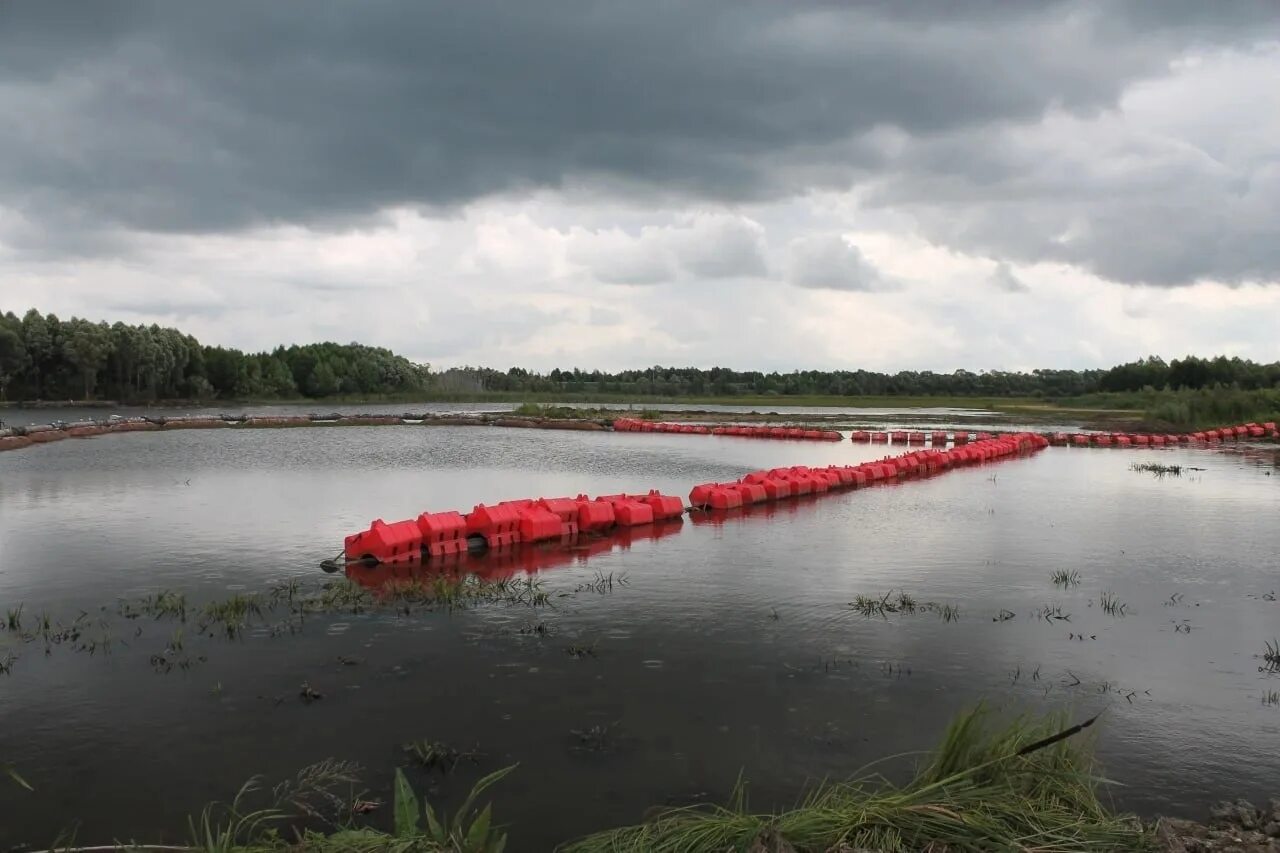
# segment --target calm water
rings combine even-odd
[[[123,416],[217,416],[222,414],[271,416],[304,415],[315,412],[353,414],[370,413],[399,415],[407,412],[439,414],[512,411],[518,404],[489,402],[471,403],[449,403],[337,404],[320,402],[313,404],[260,404],[178,408],[166,407],[121,407],[108,409],[81,407],[68,407],[29,409],[0,407],[0,420],[15,426],[100,419],[116,414]],[[727,413],[773,413],[781,415],[815,415],[827,417],[846,415],[851,418],[896,419],[903,423],[940,422],[963,423],[970,428],[984,428],[970,423],[989,422],[997,416],[992,412],[978,409],[879,407],[813,407],[774,405],[742,406],[666,403],[629,405],[625,404],[552,403],[547,405],[587,408],[599,407],[642,410],[652,408],[668,411],[709,411]]]
[[[484,773],[518,761],[521,767],[493,792],[497,816],[512,827],[514,850],[537,850],[592,829],[638,820],[651,804],[723,797],[742,770],[758,807],[790,803],[809,779],[850,774],[874,758],[930,746],[951,714],[982,699],[1009,711],[1066,708],[1079,717],[1105,708],[1099,750],[1122,807],[1198,814],[1215,799],[1280,795],[1280,708],[1263,702],[1280,678],[1258,672],[1266,641],[1280,635],[1280,604],[1265,596],[1280,587],[1280,472],[1275,449],[1138,451],[1050,449],[1032,458],[668,528],[540,569],[554,607],[494,605],[452,615],[371,613],[310,620],[300,635],[274,637],[260,629],[235,642],[186,634],[184,654],[208,660],[161,675],[147,661],[173,641],[175,624],[114,616],[116,599],[181,588],[194,602],[263,588],[284,577],[322,580],[317,564],[368,521],[527,496],[663,489],[683,496],[693,484],[775,465],[855,462],[884,453],[879,447],[705,437],[460,428],[384,428],[144,434],[69,441],[0,456],[0,614],[22,602],[26,614],[109,616],[110,655],[22,644],[0,631],[0,657],[19,655],[0,682],[0,761],[14,764],[38,790],[28,794],[0,776],[0,844],[43,844],[78,817],[80,842],[181,839],[186,815],[259,773],[274,782],[326,756],[361,762],[372,795],[385,798],[404,742],[422,737],[480,749],[485,757],[446,776],[410,769],[414,783],[447,805]],[[958,623],[929,614],[865,619],[846,606],[858,593],[880,595],[892,589],[960,607]],[[1152,460],[1206,469],[1162,479],[1129,471],[1130,463]],[[583,750],[572,731],[612,725],[607,750]],[[599,572],[628,579],[606,594],[573,591]],[[1049,582],[1055,568],[1080,572],[1081,586],[1063,592]],[[1107,616],[1097,604],[1105,591],[1127,604],[1124,617]],[[297,698],[304,680],[326,697],[309,705]],[[1060,607],[1070,622],[1036,619],[1043,606]],[[571,658],[565,647],[594,644],[596,657]],[[552,636],[525,635],[520,628],[542,622]]]

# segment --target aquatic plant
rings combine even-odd
[[[7,777],[15,783],[28,791],[34,791],[34,789],[18,772],[11,764],[4,762],[0,762],[0,771]]]
[[[1280,673],[1280,641],[1273,640],[1266,643],[1262,658],[1265,664],[1261,669],[1270,673]]]
[[[1100,608],[1106,613],[1114,617],[1118,617],[1126,615],[1126,611],[1128,604],[1120,601],[1113,593],[1107,591],[1102,593],[1099,600]]]
[[[403,748],[420,766],[428,770],[439,769],[446,773],[451,772],[462,760],[476,761],[482,756],[481,752],[475,749],[467,751],[460,750],[444,742],[419,739],[405,744]]]
[[[21,616],[24,605],[20,604],[15,608],[11,608],[7,610],[6,626],[9,631],[21,631]]]
[[[1138,819],[1110,813],[1098,798],[1091,749],[1068,740],[1094,721],[1063,729],[1060,717],[1036,722],[1023,718],[993,730],[986,712],[980,708],[959,717],[913,780],[902,787],[866,774],[847,782],[823,784],[807,795],[796,808],[778,813],[754,813],[748,810],[744,784],[738,783],[727,806],[693,806],[663,811],[644,824],[597,833],[563,847],[566,853],[713,851],[755,849],[809,851],[871,849],[893,853],[921,850],[1139,851],[1150,843]]]
[[[1051,580],[1054,585],[1066,588],[1079,585],[1081,580],[1079,572],[1075,571],[1057,570],[1051,573]]]
[[[7,652],[2,656],[0,656],[0,674],[11,674],[13,664],[17,661],[17,656],[12,652]]]
[[[1134,463],[1130,465],[1130,470],[1135,472],[1146,473],[1150,473],[1159,478],[1166,476],[1180,476],[1183,470],[1182,466],[1176,465],[1167,465],[1159,463],[1152,463]]]
[[[615,578],[613,573],[605,574],[597,570],[592,580],[578,584],[574,590],[574,594],[589,591],[604,594],[612,591],[615,583],[621,586],[626,586],[630,582],[625,574],[619,575]]]
[[[596,643],[593,643],[588,646],[570,645],[565,650],[567,655],[580,660],[589,657],[596,658]]]
[[[576,738],[575,749],[591,752],[606,752],[612,750],[616,743],[616,737],[620,724],[620,720],[607,723],[598,724],[582,729],[573,729],[569,733]]]
[[[256,594],[248,594],[236,593],[226,599],[206,604],[200,614],[199,627],[202,632],[214,625],[221,625],[228,637],[237,637],[248,624],[250,618],[261,614],[262,608],[259,598]]]
[[[959,617],[959,608],[955,605],[946,605],[931,601],[919,601],[904,590],[899,590],[896,595],[891,590],[879,598],[859,594],[847,605],[864,616],[877,616],[886,617],[890,614],[913,614],[919,612],[935,612],[946,622],[956,621]]]
[[[427,801],[422,802],[422,814],[426,821],[425,839],[435,843],[442,849],[464,853],[500,853],[506,846],[507,835],[492,825],[492,809],[490,803],[477,813],[472,806],[481,793],[516,769],[517,765],[512,765],[489,774],[475,783],[467,797],[452,818],[437,814]],[[394,810],[395,836],[401,840],[420,838],[418,800],[402,771],[396,769]]]
[[[1071,617],[1071,613],[1064,613],[1059,605],[1045,605],[1033,614],[1036,618],[1047,622],[1062,621],[1070,621]]]

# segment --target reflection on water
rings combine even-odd
[[[364,587],[375,590],[394,582],[430,582],[440,576],[456,578],[469,573],[492,583],[514,579],[519,575],[532,576],[550,569],[569,566],[585,566],[591,557],[611,553],[615,548],[625,552],[639,542],[652,542],[680,533],[683,521],[676,519],[634,527],[616,527],[604,536],[583,535],[570,544],[551,543],[521,544],[508,548],[491,550],[475,555],[457,554],[433,557],[425,562],[418,561],[389,564],[375,564],[356,561],[345,565],[345,576]],[[709,516],[711,513],[700,513],[696,516]],[[695,524],[703,519],[695,517]]]
[[[283,615],[268,611],[239,637],[210,636],[171,620],[123,617],[116,601],[181,589],[195,612],[206,602],[293,579],[324,584],[318,565],[368,521],[539,495],[648,491],[684,494],[691,485],[781,465],[851,464],[883,455],[883,448],[697,437],[452,428],[324,430],[148,434],[63,443],[0,457],[0,614],[17,605],[68,624],[85,612],[86,639],[110,639],[109,653],[23,642],[0,630],[0,654],[17,653],[11,675],[0,675],[0,757],[18,766],[39,795],[0,783],[0,844],[45,843],[74,816],[84,819],[80,840],[181,838],[187,813],[233,792],[254,773],[276,780],[329,755],[365,765],[372,796],[385,798],[404,743],[422,738],[481,748],[486,758],[445,778],[412,771],[414,783],[448,806],[482,774],[517,761],[522,767],[494,791],[495,807],[521,849],[544,849],[567,836],[639,818],[650,804],[724,795],[741,771],[751,780],[753,805],[790,803],[807,780],[848,774],[872,760],[929,746],[954,711],[982,698],[1013,710],[1067,708],[1079,716],[1106,708],[1099,747],[1118,802],[1130,808],[1194,812],[1222,796],[1273,797],[1280,769],[1280,710],[1261,700],[1280,680],[1259,670],[1265,643],[1280,634],[1276,554],[1280,552],[1280,484],[1273,447],[1128,451],[1062,449],[913,482],[687,519],[558,548],[519,549],[459,563],[495,579],[536,577],[550,600],[426,613],[383,608],[308,618],[293,631],[276,631]],[[864,617],[849,602],[893,590],[959,609],[958,622],[925,611]],[[578,750],[572,730],[616,730],[619,748],[600,753]],[[1205,469],[1164,480],[1128,470],[1143,460]],[[358,582],[375,585],[428,567],[351,571]],[[187,667],[156,668],[179,631]],[[1053,570],[1079,572],[1079,586],[1054,587]],[[1103,593],[1126,605],[1121,616],[1102,610]],[[308,704],[298,697],[304,681],[325,696]],[[571,656],[569,647],[592,647],[595,656]]]
[[[128,406],[109,409],[71,406],[30,409],[0,407],[0,419],[13,426],[102,419],[116,413],[123,417],[144,416],[150,417],[285,416],[321,413],[399,415],[405,413],[455,414],[481,412],[504,412],[513,410],[520,404],[496,402],[462,403],[400,403],[386,404],[368,403],[348,404],[320,401],[307,404],[228,404],[217,406],[175,407],[146,407]],[[937,407],[868,407],[763,405],[751,406],[675,403],[614,404],[580,403],[548,403],[554,406],[642,411],[649,408],[658,408],[665,411],[705,411],[748,414],[800,415],[889,417],[902,416],[910,423],[941,420],[953,423],[992,417],[993,413],[986,410]]]

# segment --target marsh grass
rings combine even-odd
[[[1066,588],[1079,585],[1082,580],[1078,571],[1057,570],[1051,573],[1051,580],[1054,586]]]
[[[1274,640],[1266,643],[1264,651],[1261,656],[1264,662],[1264,666],[1259,669],[1269,673],[1280,673],[1280,641]]]
[[[440,770],[445,773],[452,772],[461,761],[477,762],[483,755],[478,749],[462,750],[444,742],[419,739],[405,744],[402,749],[420,766],[428,770]]]
[[[262,614],[262,603],[257,595],[236,593],[225,599],[208,603],[202,608],[198,622],[199,628],[202,632],[218,625],[230,638],[238,637],[248,625],[251,619]]]
[[[1129,466],[1131,471],[1142,473],[1150,473],[1158,478],[1162,478],[1166,476],[1180,476],[1183,470],[1182,466],[1176,465],[1167,465],[1159,463],[1134,463]]]
[[[1129,605],[1121,601],[1112,593],[1108,591],[1102,593],[1099,599],[1099,604],[1104,613],[1114,617],[1121,617],[1125,615]]]
[[[1098,798],[1091,748],[1066,739],[1061,718],[1015,720],[1000,728],[992,725],[989,715],[980,708],[959,717],[912,781],[900,787],[873,775],[861,775],[848,782],[820,784],[793,809],[772,813],[751,812],[741,781],[726,806],[690,806],[664,811],[644,824],[597,833],[563,847],[566,853],[676,852],[754,850],[824,851],[864,849],[897,853],[926,850],[1134,851],[1147,849],[1150,840],[1137,819],[1111,813]]]
[[[961,615],[958,606],[930,601],[919,601],[904,590],[895,591],[891,590],[879,598],[859,594],[847,605],[863,616],[878,616],[886,619],[890,614],[910,614],[931,612],[937,613],[944,622],[957,622]]]

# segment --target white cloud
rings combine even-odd
[[[850,243],[842,235],[831,233],[799,238],[791,242],[789,270],[791,282],[801,288],[856,291],[873,291],[890,287],[878,271],[864,258],[858,247]]]
[[[671,224],[642,226],[634,235],[618,228],[596,229],[572,228],[569,237],[569,258],[584,268],[597,280],[605,283],[647,285],[682,279],[709,279],[759,277],[767,273],[764,230],[759,223],[745,216],[723,212],[679,215]]]

